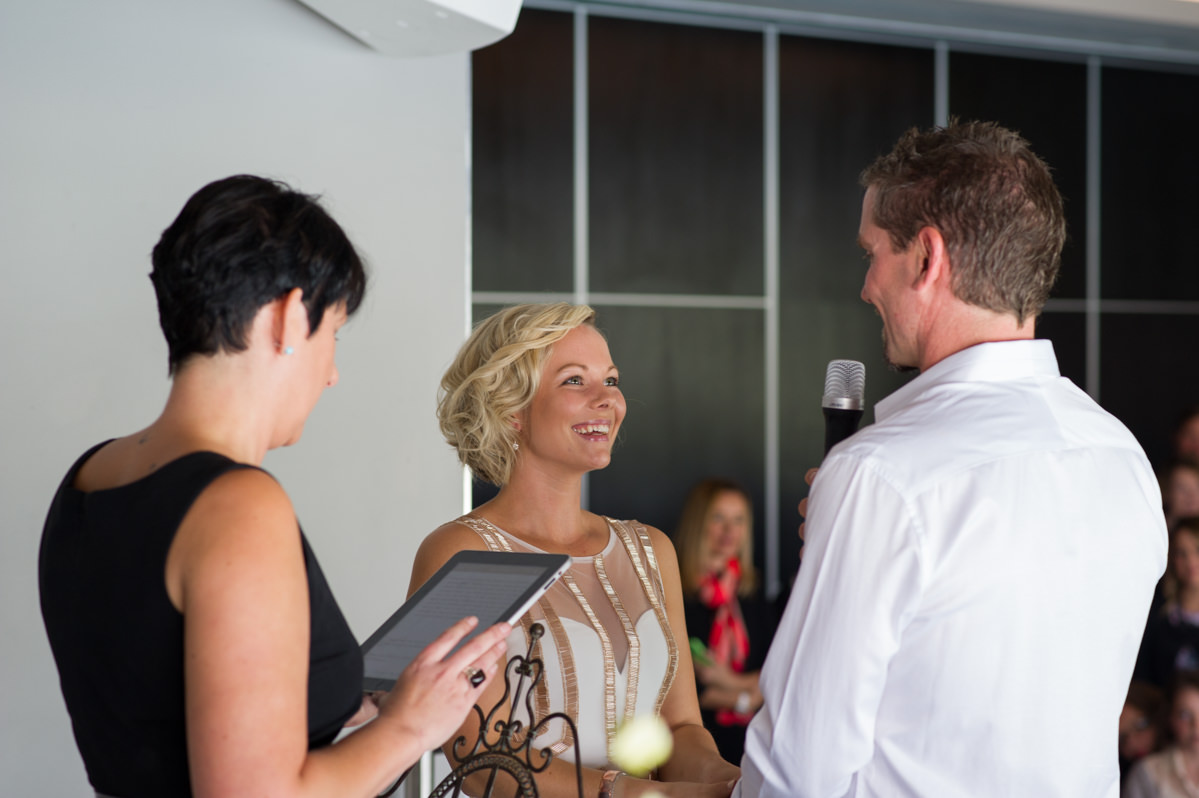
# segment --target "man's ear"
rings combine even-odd
[[[303,303],[303,290],[297,287],[275,300],[273,304],[273,332],[278,352],[290,353],[309,336],[309,326],[307,309]]]
[[[920,263],[915,285],[917,289],[932,287],[940,281],[949,279],[951,266],[944,240],[939,230],[927,225],[918,232],[912,246],[916,248]]]

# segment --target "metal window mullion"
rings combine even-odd
[[[1087,179],[1086,202],[1086,308],[1086,391],[1096,402],[1100,401],[1101,347],[1100,331],[1101,311],[1100,271],[1101,261],[1100,215],[1101,207],[1101,62],[1098,56],[1088,58],[1086,170]]]
[[[767,597],[773,599],[780,592],[780,521],[779,388],[779,211],[779,37],[777,25],[770,24],[764,31],[764,279],[765,297],[764,329],[765,403],[765,545],[764,560],[766,573],[765,588]]]
[[[574,10],[574,110],[574,162],[573,166],[574,182],[574,248],[573,279],[574,301],[578,304],[587,304],[589,291],[589,173],[588,164],[589,154],[588,143],[588,11],[580,4]]]
[[[949,111],[949,43],[944,40],[940,40],[935,43],[934,54],[934,124],[938,126],[944,126],[948,125]]]
[[[589,218],[588,57],[588,11],[580,4],[574,9],[574,60],[573,64],[574,114],[574,228],[573,301],[577,304],[588,304],[589,291]],[[590,508],[590,474],[584,474],[581,481],[580,504],[583,509]]]

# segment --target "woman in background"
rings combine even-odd
[[[1153,684],[1164,690],[1169,689],[1176,670],[1199,670],[1199,515],[1177,519],[1171,527],[1167,568],[1161,582],[1163,606],[1151,615],[1146,627],[1135,670],[1135,678]]]
[[[420,546],[409,589],[413,593],[453,554],[464,549],[560,553],[573,557],[568,571],[530,611],[509,639],[509,653],[525,653],[530,623],[540,621],[547,631],[534,653],[546,666],[544,689],[534,694],[536,716],[563,711],[577,724],[585,798],[639,796],[652,789],[678,798],[724,798],[740,770],[722,759],[700,718],[687,643],[677,562],[669,539],[655,528],[594,514],[581,507],[582,480],[585,473],[607,467],[626,408],[617,370],[590,307],[559,303],[522,305],[503,310],[478,324],[443,377],[437,414],[443,434],[475,476],[500,487],[499,494],[470,513],[435,530]],[[672,732],[673,752],[652,781],[620,773],[608,754],[617,726],[633,716],[659,713]],[[537,779],[539,794],[545,798],[576,795],[573,740],[565,724],[558,723],[534,741],[535,748],[550,747],[557,758]],[[480,704],[490,708],[499,698],[503,685],[496,684]],[[469,744],[478,734],[477,722],[461,728]]]
[[[1191,406],[1181,413],[1176,423],[1172,441],[1176,458],[1184,460],[1199,461],[1199,406]]]
[[[1122,782],[1126,779],[1131,769],[1140,759],[1161,749],[1167,737],[1166,722],[1167,710],[1165,692],[1153,685],[1134,680],[1130,685],[1119,720],[1119,762]]]
[[[1162,751],[1145,756],[1134,765],[1121,790],[1121,798],[1191,798],[1199,794],[1199,671],[1181,671],[1176,674],[1171,692],[1169,726],[1173,736],[1173,742]]]
[[[192,196],[153,250],[153,281],[173,379],[165,407],[157,419],[136,433],[97,444],[74,463],[55,495],[43,531],[39,560],[40,603],[77,743],[96,795],[144,798],[235,796],[374,796],[458,726],[483,689],[469,680],[479,670],[492,679],[508,628],[486,630],[453,655],[448,653],[476,624],[471,618],[457,624],[421,654],[377,707],[362,696],[363,657],[298,523],[289,495],[260,465],[268,450],[295,443],[323,390],[337,383],[336,332],[360,304],[366,286],[363,266],[343,231],[313,198],[266,179],[242,175],[211,183]],[[372,723],[334,744],[342,727],[377,714]]]
[[[1199,516],[1199,463],[1184,458],[1172,462],[1161,472],[1160,481],[1163,499],[1163,506],[1168,528],[1173,526],[1176,521],[1184,517]]]
[[[674,537],[679,554],[687,627],[698,654],[695,667],[704,725],[712,732],[723,757],[733,762],[740,762],[748,722],[763,702],[757,681],[778,619],[775,607],[761,598],[753,562],[752,505],[747,491],[728,479],[706,479],[693,487],[684,504]]]

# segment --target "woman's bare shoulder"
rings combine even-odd
[[[457,552],[467,550],[488,550],[485,540],[461,519],[456,519],[440,526],[427,535],[420,545],[413,563],[413,569],[409,585],[409,596],[413,593]]]
[[[461,550],[484,550],[488,547],[483,539],[467,522],[466,516],[447,522],[438,527],[426,536],[421,545],[422,550],[427,548],[431,550],[452,549],[451,553]]]

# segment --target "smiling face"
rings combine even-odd
[[[573,471],[585,472],[606,467],[611,460],[611,449],[626,411],[624,398],[619,387],[619,376],[604,338],[594,327],[585,324],[574,329],[554,345],[542,369],[539,386],[529,406],[519,416],[520,453],[516,465],[538,463],[544,466],[555,465]]]
[[[1177,746],[1186,753],[1199,753],[1199,691],[1191,687],[1184,687],[1179,690],[1174,698],[1170,722]]]
[[[749,506],[743,495],[738,492],[725,490],[715,495],[710,504],[704,520],[704,538],[707,552],[708,570],[713,572],[722,569],[729,560],[740,555],[749,531]]]
[[[1189,529],[1181,528],[1174,532],[1170,555],[1170,568],[1181,590],[1199,585],[1199,536]]]
[[[1119,718],[1119,756],[1126,760],[1136,760],[1154,751],[1158,745],[1157,730],[1143,711],[1129,703],[1125,703]]]
[[[1177,465],[1171,471],[1168,477],[1166,488],[1166,504],[1169,515],[1174,519],[1190,516],[1199,515],[1199,470],[1190,465]]]
[[[864,195],[859,232],[859,244],[865,252],[869,265],[860,297],[875,308],[883,323],[884,357],[892,367],[901,372],[919,367],[919,350],[911,305],[910,287],[919,274],[918,256],[914,245],[902,252],[895,252],[888,233],[874,223],[873,209],[876,190],[871,186]]]

